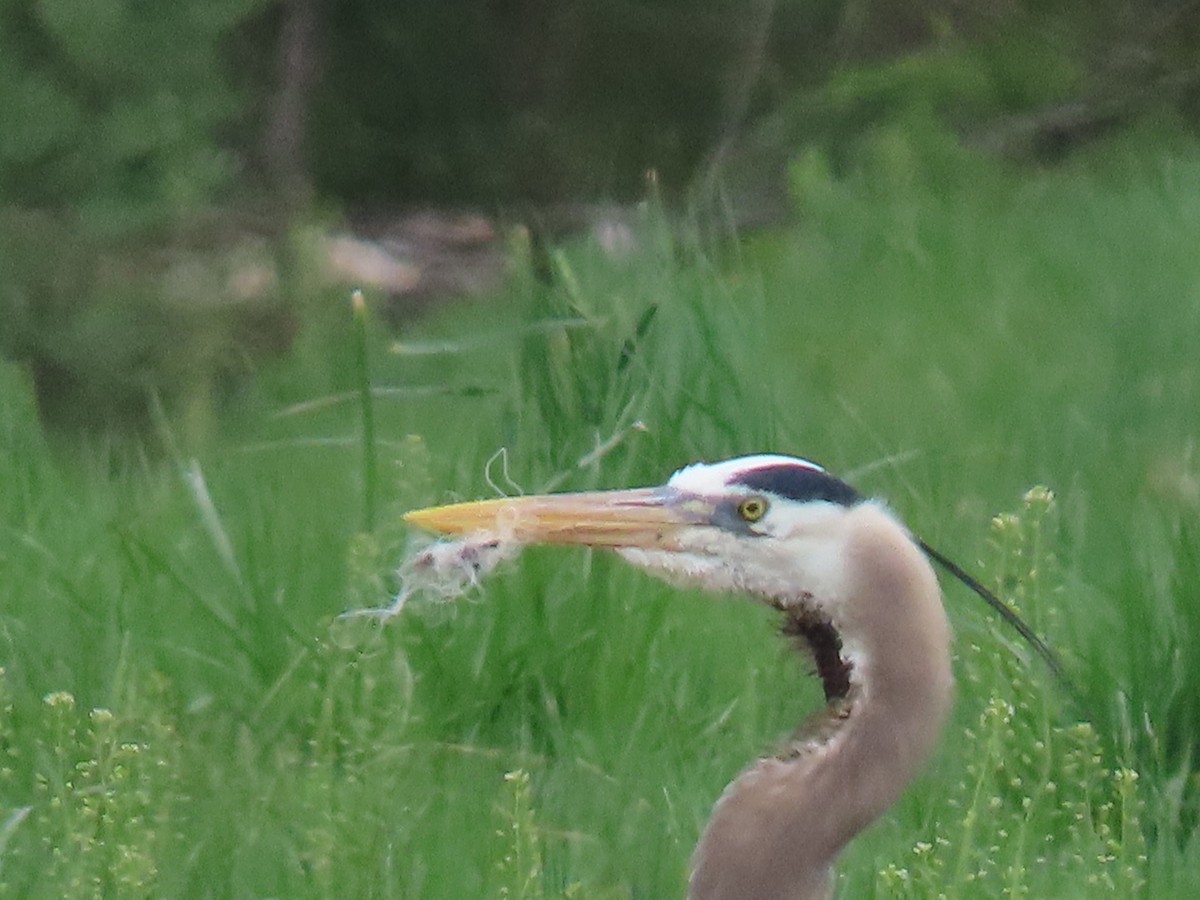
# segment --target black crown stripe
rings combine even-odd
[[[731,483],[799,502],[823,501],[845,506],[853,506],[862,499],[860,494],[848,484],[821,470],[794,464],[767,465],[745,472],[733,479]]]

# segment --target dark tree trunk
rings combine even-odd
[[[264,138],[264,153],[269,173],[286,206],[293,208],[307,201],[311,193],[305,149],[310,97],[317,73],[317,52],[318,0],[284,0],[277,58],[277,88],[269,110],[268,124]]]

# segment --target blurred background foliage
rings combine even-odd
[[[29,366],[45,424],[70,434],[138,431],[150,419],[150,393],[199,436],[211,427],[213,406],[267,357],[289,347],[314,306],[295,270],[316,251],[305,228],[426,204],[469,207],[506,221],[554,228],[572,204],[637,200],[652,170],[668,202],[749,225],[797,213],[784,174],[800,159],[801,204],[814,183],[868,170],[885,188],[912,177],[971,177],[938,170],[939,148],[967,147],[1026,165],[1053,164],[1093,138],[1150,118],[1187,132],[1200,124],[1200,7],[1189,0],[905,3],[881,0],[418,0],[402,3],[239,0],[165,5],[123,1],[0,0],[0,354]]]
[[[400,4],[306,0],[232,0],[162,7],[118,0],[82,5],[52,0],[5,0],[0,6],[0,109],[6,126],[0,141],[0,187],[5,205],[71,211],[90,232],[113,236],[172,223],[238,191],[274,195],[309,188],[323,201],[500,204],[639,196],[644,171],[654,168],[670,191],[683,190],[717,150],[766,145],[785,155],[804,145],[827,144],[841,156],[868,128],[900,115],[925,112],[966,141],[1025,158],[1049,158],[1101,130],[1152,112],[1172,111],[1196,124],[1200,15],[1188,0],[1000,3],[813,0],[422,0]]]
[[[817,695],[777,690],[796,675],[767,623],[648,583],[608,561],[531,554],[450,625],[433,610],[386,630],[336,613],[386,603],[407,535],[397,514],[418,504],[493,491],[654,483],[678,463],[773,448],[810,452],[889,501],[932,542],[995,579],[1066,655],[1088,698],[1090,729],[1062,745],[1064,717],[958,597],[960,707],[941,768],[847,859],[846,896],[933,896],[946,853],[876,874],[874,860],[952,840],[994,871],[975,895],[1098,896],[1080,875],[1120,865],[1129,896],[1196,896],[1200,888],[1197,751],[1200,675],[1196,335],[1200,321],[1194,247],[1200,230],[1200,2],[823,0],[236,0],[165,5],[122,0],[0,0],[0,358],[0,808],[0,895],[65,896],[211,895],[214,871],[240,896],[481,896],[495,867],[496,797],[513,809],[513,844],[544,835],[551,891],[582,878],[595,896],[677,896],[692,841],[722,783]],[[370,382],[359,375],[347,287],[324,271],[345,248],[364,250],[394,287],[369,291]],[[997,519],[996,554],[1031,560],[989,565],[973,534],[1031,482],[1055,488],[1057,511]],[[1010,838],[1107,826],[1116,810],[1133,821],[1118,847],[1068,834],[1075,863]],[[974,759],[973,722],[1004,752],[984,791],[962,780],[957,761]],[[439,310],[428,301],[473,288],[467,263],[499,275],[476,301]],[[546,822],[518,827],[528,812],[514,764],[530,772]],[[357,415],[358,389],[376,392],[374,441]],[[951,809],[988,828],[972,843]],[[1117,762],[1145,776],[1135,793]],[[704,735],[699,757],[679,735]]]

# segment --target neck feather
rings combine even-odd
[[[829,636],[821,626],[812,641],[811,606],[806,606],[800,626],[784,629],[810,641],[829,704],[781,755],[760,760],[727,787],[697,848],[689,894],[691,900],[814,900],[831,896],[832,864],[854,836],[885,812],[919,771],[935,747],[952,695],[948,627],[934,573],[902,527],[880,508],[867,506],[850,528],[844,548],[847,590],[827,608],[838,644],[835,659],[829,660]],[[791,616],[788,602],[774,601]],[[822,600],[805,595],[805,604]]]

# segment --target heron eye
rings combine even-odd
[[[756,496],[743,499],[738,505],[737,510],[739,515],[744,521],[752,523],[757,522],[765,516],[768,508],[768,504],[765,498]]]

